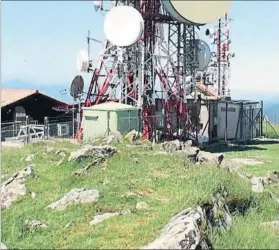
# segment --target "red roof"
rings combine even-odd
[[[55,100],[63,104],[64,103],[65,105],[65,103],[57,99],[39,91],[40,90],[28,89],[1,89],[1,107],[3,107],[18,101],[34,94],[39,93]]]

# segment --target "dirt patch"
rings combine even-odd
[[[230,160],[238,165],[249,166],[263,165],[264,163],[264,162],[251,158],[233,158]]]
[[[25,145],[24,144],[23,142],[1,142],[1,148],[21,148]]]

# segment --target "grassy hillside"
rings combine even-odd
[[[58,142],[49,145],[55,148],[54,152],[45,154],[47,143],[41,143],[30,145],[20,149],[4,149],[2,153],[2,181],[6,179],[16,171],[24,168],[27,164],[19,159],[26,157],[30,153],[36,153],[34,162],[36,177],[26,180],[29,193],[34,192],[38,195],[34,199],[28,194],[14,203],[12,207],[2,212],[2,240],[8,247],[21,249],[26,248],[54,249],[65,248],[71,249],[116,248],[138,248],[152,241],[158,234],[160,230],[169,220],[173,215],[187,207],[192,207],[203,202],[211,202],[211,195],[221,184],[229,190],[229,198],[231,202],[240,203],[251,199],[255,205],[243,216],[237,213],[233,215],[233,226],[230,231],[221,233],[213,232],[209,236],[214,248],[219,249],[229,248],[236,249],[252,248],[257,249],[279,248],[279,237],[272,231],[265,229],[260,223],[278,219],[278,206],[265,194],[255,194],[250,191],[250,185],[240,178],[225,171],[209,165],[198,166],[187,162],[185,167],[184,159],[176,157],[163,155],[157,155],[152,151],[139,147],[135,148],[124,145],[116,145],[119,152],[107,161],[105,165],[93,167],[88,174],[80,176],[73,175],[74,170],[85,166],[87,161],[65,163],[59,166],[55,164],[61,158],[53,153],[60,148],[73,148],[77,146],[66,142]],[[96,203],[70,206],[65,210],[60,212],[52,210],[46,207],[74,188],[96,188],[100,190],[100,200]],[[125,209],[130,209],[132,214],[128,216],[119,216],[111,218],[95,226],[88,225],[95,215],[104,212],[121,211]],[[26,219],[37,219],[48,225],[47,229],[31,233],[27,232],[23,224]],[[275,156],[276,163],[274,167],[279,164],[278,151],[279,145],[267,145],[264,157]],[[135,209],[137,201],[146,201],[150,207],[145,211],[139,211]],[[138,195],[138,197],[124,198],[129,191]],[[72,227],[64,228],[69,221],[73,222]],[[256,156],[261,157],[262,151],[254,151]],[[236,153],[228,153],[228,156],[233,157]],[[246,155],[244,153],[238,153],[237,157]],[[245,153],[250,154],[251,150]]]

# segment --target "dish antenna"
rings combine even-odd
[[[76,75],[71,84],[70,93],[71,96],[75,99],[79,97],[83,92],[84,86],[84,80],[82,76],[80,75]]]
[[[226,14],[230,8],[233,2],[229,0],[225,1],[187,1],[167,0],[163,0],[162,3],[164,7],[171,17],[177,21],[188,24],[193,25],[201,25],[214,22]]]
[[[83,50],[80,50],[77,55],[76,64],[76,65],[78,72],[87,72],[90,65],[89,57],[87,51]]]
[[[198,39],[196,40],[197,48],[197,54],[198,66],[197,70],[200,71],[204,71],[209,64],[211,59],[211,54],[212,56],[211,50],[209,46],[205,41]]]
[[[106,38],[114,45],[121,47],[127,47],[131,46],[137,42],[141,37],[143,33],[144,29],[144,21],[139,11],[134,8],[130,6],[118,6],[111,9],[106,16],[104,23],[104,33]]]

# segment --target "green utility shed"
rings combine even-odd
[[[122,134],[126,133],[134,129],[139,130],[140,123],[139,108],[133,106],[120,103],[112,102],[108,102],[96,105],[90,107],[83,107],[83,117],[82,121],[83,133],[83,138],[84,140],[100,138],[108,135],[108,132],[118,131]]]

